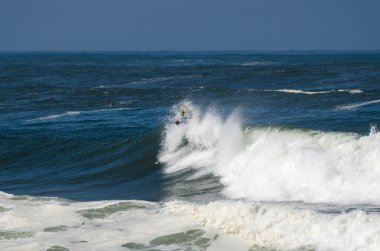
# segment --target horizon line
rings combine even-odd
[[[356,53],[365,52],[380,52],[380,49],[316,49],[284,50],[233,50],[228,49],[226,50],[0,50],[0,53],[208,53],[206,52],[214,53],[218,53],[222,52],[229,53],[294,53],[303,53],[301,52],[308,53],[332,53],[336,52],[340,53],[349,52],[358,52]]]

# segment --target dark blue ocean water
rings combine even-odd
[[[166,126],[174,122],[173,109],[183,102],[189,102],[202,111],[212,109],[223,118],[234,112],[239,113],[244,128],[269,126],[328,132],[349,132],[367,135],[371,126],[380,123],[380,52],[337,52],[239,53],[226,52],[200,53],[96,53],[33,52],[29,53],[0,53],[0,190],[7,193],[62,197],[77,200],[127,199],[162,201],[169,197],[184,199],[205,198],[218,198],[223,187],[217,177],[211,174],[189,180],[188,173],[174,175],[163,172],[164,166],[158,159]]]

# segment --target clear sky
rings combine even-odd
[[[0,51],[17,50],[85,50],[89,51],[100,50],[104,51],[145,50],[365,50],[380,49],[380,0],[59,0],[0,0]]]

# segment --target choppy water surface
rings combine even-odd
[[[263,53],[216,53],[0,53],[0,192],[0,249],[5,250],[277,250],[376,250],[380,245],[380,182],[380,134],[376,131],[380,118],[380,52]],[[181,125],[174,125],[180,103],[185,105],[187,114]]]

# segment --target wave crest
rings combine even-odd
[[[112,111],[127,110],[132,109],[133,108],[110,108],[106,109],[100,109],[85,111],[68,111],[60,114],[56,114],[40,117],[28,120],[26,121],[29,122],[43,120],[51,120],[63,117],[69,116],[73,116],[83,114],[91,114],[95,113]]]
[[[346,92],[352,94],[358,94],[363,93],[363,91],[359,89],[349,89],[329,90],[310,90],[290,89],[266,89],[262,90],[256,89],[251,89],[249,90],[255,92],[255,91],[274,92],[279,92],[295,94],[305,94],[310,95],[319,94],[323,94],[339,92]]]
[[[373,104],[380,103],[380,99],[375,100],[369,101],[368,101],[354,104],[338,106],[336,109],[339,110],[353,110],[359,108],[359,107]]]

